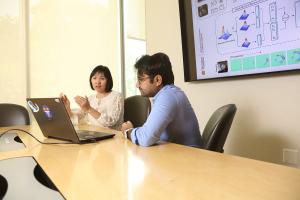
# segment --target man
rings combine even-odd
[[[198,148],[202,146],[202,141],[196,116],[187,97],[182,90],[174,85],[174,77],[171,64],[168,56],[163,53],[157,53],[151,56],[149,55],[144,55],[136,62],[135,67],[137,70],[138,79],[137,84],[142,96],[149,97],[154,97],[152,109],[146,121],[142,127],[133,128],[132,122],[128,121],[122,124],[122,132],[135,144],[143,146],[150,146],[160,141],[166,141]]]

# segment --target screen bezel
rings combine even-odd
[[[195,50],[194,39],[194,33],[191,2],[190,0],[178,0],[179,5],[180,23],[181,34],[182,50],[183,63],[184,77],[184,82],[199,81],[221,80],[228,79],[232,79],[248,77],[265,77],[265,75],[274,74],[282,75],[285,74],[290,74],[295,72],[300,74],[300,69],[289,69],[277,71],[272,71],[257,73],[243,74],[227,76],[217,77],[212,77],[197,79],[196,64]]]

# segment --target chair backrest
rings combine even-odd
[[[124,121],[130,121],[132,122],[134,127],[138,127],[142,126],[147,119],[148,116],[151,110],[151,103],[149,99],[150,98],[139,96],[141,95],[134,95],[136,96],[132,96],[125,99],[124,104]]]
[[[206,125],[203,132],[202,137],[204,142],[204,146],[203,148],[205,149],[222,153],[224,151],[223,148],[234,117],[237,109],[235,104],[228,104],[217,109],[212,115]]]
[[[26,108],[20,105],[15,104],[1,103],[0,104],[0,127],[6,126],[23,125],[29,125],[30,123],[29,114]]]

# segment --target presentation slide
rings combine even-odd
[[[197,80],[240,75],[253,74],[300,69],[300,0],[191,0],[193,27]]]

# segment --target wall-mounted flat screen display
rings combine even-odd
[[[300,0],[179,0],[180,15],[185,81],[201,80],[208,79],[265,73],[300,69]]]

